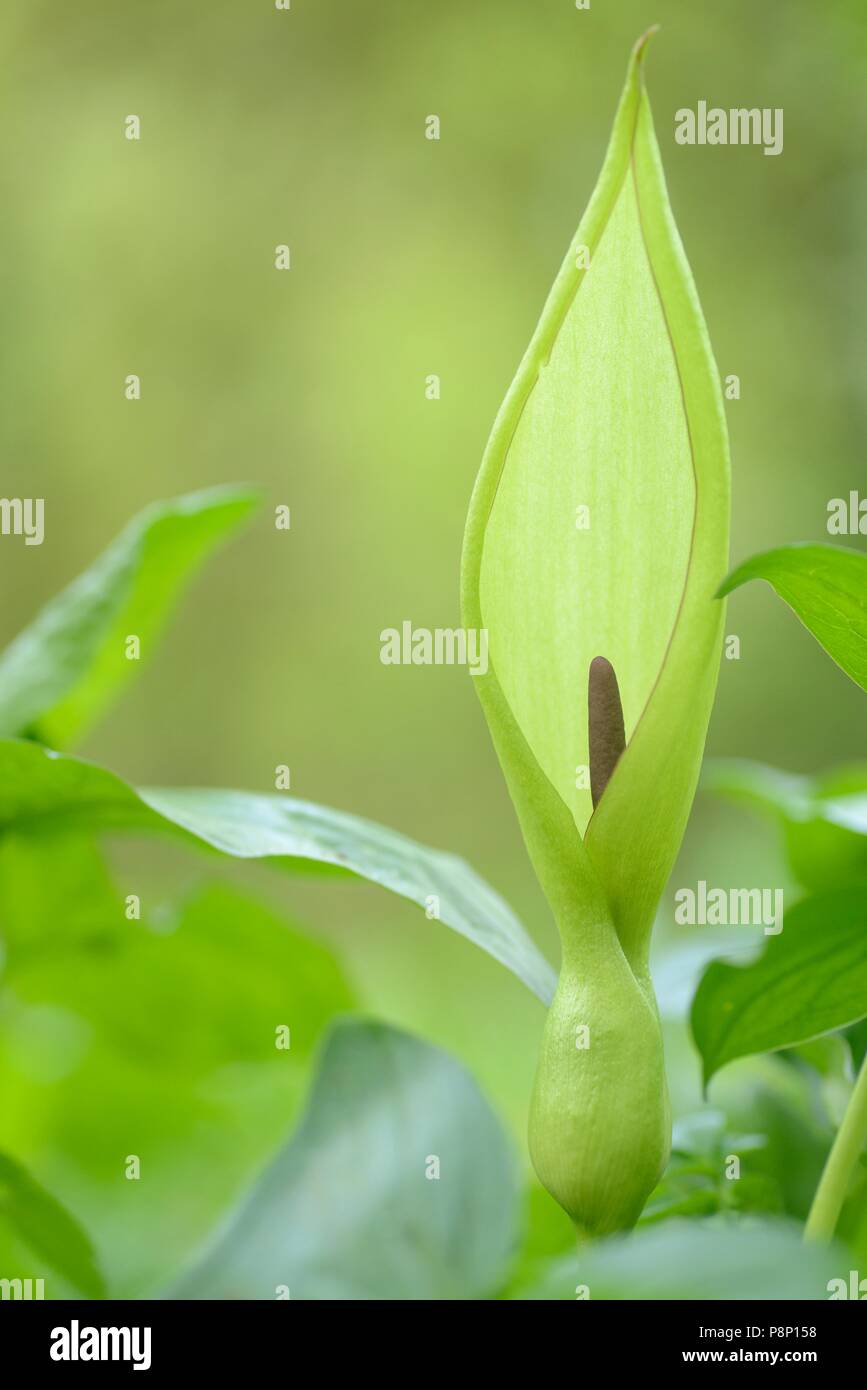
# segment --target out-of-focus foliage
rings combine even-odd
[[[867,882],[867,763],[848,764],[811,778],[785,773],[761,764],[735,759],[717,760],[705,764],[703,788],[772,815],[782,826],[789,863],[798,881],[806,888],[818,891]]]
[[[109,880],[98,856],[73,837],[33,838],[6,836],[0,849],[0,904],[6,960],[0,983],[0,1147],[37,1167],[41,1178],[85,1226],[97,1248],[111,1291],[116,1297],[139,1293],[170,1277],[212,1227],[241,1185],[282,1139],[305,1089],[313,1050],[334,1012],[352,1007],[352,995],[331,955],[254,901],[226,887],[207,888],[177,909],[144,902],[141,920],[127,920],[126,895]],[[276,1047],[276,1029],[284,1024],[291,1031],[288,1051]],[[130,1155],[140,1158],[141,1178],[126,1177]]]
[[[553,1261],[538,1282],[515,1293],[524,1299],[712,1300],[827,1299],[829,1280],[847,1276],[849,1255],[841,1248],[804,1246],[800,1229],[792,1223],[753,1218],[736,1226],[719,1218],[693,1221],[675,1220],[589,1246],[585,1252]]]
[[[648,1201],[639,1225],[649,1225],[683,1216],[702,1216],[718,1212],[759,1211],[776,1213],[784,1209],[778,1183],[772,1174],[752,1165],[752,1156],[766,1148],[768,1139],[763,1135],[737,1135],[727,1131],[725,1115],[717,1110],[707,1109],[685,1117],[674,1125],[671,1160],[663,1180]]]
[[[470,1299],[487,1296],[497,1287],[511,1258],[518,1237],[516,1167],[510,1144],[474,1081],[458,1063],[430,1045],[381,1024],[351,1020],[336,1027],[325,1046],[307,1110],[298,1131],[261,1178],[227,1230],[175,1291],[179,1298],[268,1298],[317,1299]]]
[[[104,1294],[104,1286],[90,1241],[78,1224],[62,1206],[36,1182],[23,1166],[7,1155],[0,1153],[0,1256],[7,1279],[43,1279],[45,1296],[51,1297],[56,1293],[51,1277],[45,1278],[45,1264],[60,1275],[61,1287],[68,1285],[77,1293],[96,1299]]]

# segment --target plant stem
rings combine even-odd
[[[825,1165],[806,1224],[805,1239],[827,1242],[832,1239],[846,1195],[852,1173],[867,1140],[867,1056],[865,1058],[841,1124]]]

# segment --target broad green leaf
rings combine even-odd
[[[740,760],[712,760],[706,763],[702,777],[702,788],[776,817],[783,827],[788,860],[798,881],[814,893],[852,884],[867,883],[867,764],[853,764],[813,778],[784,773],[761,764]]]
[[[28,735],[55,747],[66,745],[80,737],[149,657],[156,641],[183,587],[218,544],[247,518],[258,501],[255,493],[245,489],[221,487],[154,504],[134,519],[95,563],[50,602],[0,656],[0,736]],[[140,640],[140,660],[127,660],[125,641],[132,634]]]
[[[0,930],[8,956],[0,987],[0,1144],[15,1149],[79,1216],[95,1240],[113,1297],[138,1296],[174,1277],[274,1151],[297,1114],[320,1037],[334,1015],[353,1007],[353,996],[331,954],[255,901],[225,886],[206,889],[175,909],[154,901],[139,877],[119,890],[94,859],[90,887],[84,881],[82,847],[66,836],[10,836],[0,844]],[[126,892],[141,893],[142,919],[126,919]],[[140,1159],[140,1179],[126,1178],[129,1155]],[[57,886],[47,893],[39,887],[39,870]]]
[[[720,597],[725,596],[751,579],[765,579],[789,606],[841,669],[863,688],[867,690],[867,554],[838,546],[803,544],[781,547],[750,558],[729,575],[719,589]]]
[[[26,741],[0,741],[0,830],[20,828],[33,833],[60,826],[70,830],[136,829],[167,832],[241,859],[274,859],[287,867],[364,878],[411,900],[492,955],[514,973],[546,1003],[554,990],[554,972],[503,900],[458,857],[422,846],[398,833],[355,816],[279,795],[212,790],[135,790],[113,774],[91,764],[51,752]]]
[[[769,939],[762,957],[747,966],[733,966],[721,961],[711,964],[702,978],[693,1003],[691,1021],[693,1035],[702,1057],[705,1085],[723,1064],[750,1054],[789,1047],[854,1023],[867,1015],[867,899],[861,890],[840,890],[804,900],[786,913],[782,933]]]
[[[724,613],[712,598],[726,570],[729,508],[728,452],[720,386],[690,271],[671,214],[642,73],[643,39],[634,51],[602,174],[491,434],[470,507],[463,559],[464,623],[489,632],[489,672],[475,681],[538,874],[560,921],[589,918],[594,931],[604,899],[628,956],[643,969],[654,913],[680,844],[696,781],[718,669]],[[621,692],[627,744],[595,813],[578,769],[589,766],[588,676],[591,660],[600,655],[612,662]]]
[[[848,1281],[850,1255],[838,1247],[804,1246],[801,1228],[792,1223],[750,1217],[735,1224],[714,1220],[670,1221],[641,1230],[626,1238],[614,1238],[588,1247],[586,1253],[552,1262],[542,1279],[514,1296],[525,1299],[566,1300],[589,1296],[590,1300],[828,1300],[838,1278]]]
[[[79,1293],[90,1298],[101,1298],[106,1291],[90,1240],[71,1214],[33,1178],[26,1168],[6,1153],[0,1153],[0,1278],[44,1280],[44,1296],[50,1298],[57,1275]],[[28,1260],[25,1266],[14,1268],[9,1262],[11,1249],[19,1260]],[[13,1242],[8,1245],[5,1237],[13,1236]]]
[[[446,1053],[384,1024],[346,1020],[335,1027],[326,1044],[307,1110],[298,1131],[272,1163],[208,1253],[171,1294],[181,1299],[424,1300],[483,1298],[497,1289],[517,1240],[518,1187],[515,1161],[500,1125],[472,1078]]]

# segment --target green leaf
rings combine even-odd
[[[851,1259],[842,1249],[803,1244],[802,1229],[793,1223],[752,1218],[725,1225],[717,1220],[671,1221],[641,1229],[628,1238],[614,1238],[588,1247],[586,1253],[551,1263],[543,1279],[515,1295],[524,1299],[575,1299],[578,1286],[589,1288],[590,1300],[827,1300],[837,1278],[847,1280]]]
[[[353,995],[331,953],[251,898],[219,885],[200,891],[177,908],[160,904],[139,871],[122,892],[112,884],[97,856],[69,835],[5,836],[0,847],[0,920],[7,959],[0,995],[0,1143],[15,1149],[82,1218],[98,1247],[113,1297],[137,1297],[175,1275],[271,1155],[297,1114],[307,1087],[312,1056],[328,1023],[354,1005]],[[129,888],[141,896],[142,920],[127,920],[124,897]],[[127,1155],[139,1157],[140,1180],[126,1178]],[[277,1028],[287,1026],[289,1048],[277,1048]]]
[[[95,563],[50,602],[0,657],[0,736],[29,735],[56,748],[79,738],[147,660],[180,592],[209,554],[250,515],[257,502],[256,494],[246,489],[221,487],[154,504],[134,519]],[[128,635],[139,637],[140,660],[127,660],[125,644]]]
[[[88,1298],[102,1298],[106,1290],[89,1238],[68,1211],[36,1181],[22,1165],[5,1153],[0,1153],[0,1232],[12,1233],[17,1250],[28,1251],[30,1261],[25,1269],[13,1269],[4,1263],[3,1278],[45,1279],[45,1295],[52,1298],[52,1271]]]
[[[465,625],[489,632],[489,671],[475,681],[536,869],[563,931],[578,934],[585,918],[595,931],[604,900],[629,959],[646,966],[647,941],[658,902],[678,850],[693,795],[718,671],[724,613],[712,600],[727,566],[729,487],[727,440],[719,380],[689,268],[671,213],[641,69],[645,39],[635,47],[602,174],[492,432],[473,495],[465,535],[462,590]],[[601,654],[613,664],[621,692],[627,744],[595,812],[576,769],[589,766],[588,674],[591,661]],[[589,528],[575,529],[579,506],[589,507]]]
[[[842,890],[804,900],[786,914],[782,933],[769,939],[762,957],[747,966],[733,966],[720,961],[712,963],[703,976],[693,1003],[691,1021],[693,1035],[703,1060],[705,1084],[726,1063],[743,1056],[792,1046],[859,1021],[867,1012],[867,901],[862,891]]]
[[[708,760],[703,771],[701,788],[776,817],[783,827],[788,860],[798,881],[813,892],[820,892],[843,886],[867,883],[867,764],[858,763],[812,778],[785,773],[755,762],[732,760]]]
[[[736,568],[719,588],[719,597],[726,595],[752,579],[765,579],[790,607],[831,657],[853,681],[867,690],[867,554],[837,546],[803,544],[782,547],[754,556]]]
[[[211,1250],[172,1293],[174,1297],[190,1299],[275,1299],[287,1287],[292,1300],[423,1300],[483,1298],[498,1287],[517,1239],[518,1186],[514,1159],[498,1121],[470,1076],[447,1054],[384,1024],[345,1020],[335,1027],[327,1042],[305,1116],[298,1131],[274,1161]]]
[[[0,828],[38,831],[62,826],[69,830],[137,829],[166,832],[240,859],[272,859],[293,870],[305,869],[364,878],[418,904],[504,964],[546,1003],[554,990],[554,972],[503,900],[458,857],[422,846],[391,830],[355,816],[276,794],[256,794],[232,791],[163,789],[137,792],[113,774],[91,764],[51,752],[27,741],[0,741]]]

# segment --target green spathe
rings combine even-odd
[[[646,35],[633,52],[603,171],[491,435],[471,503],[465,538],[462,583],[464,625],[489,631],[489,672],[475,681],[533,863],[557,920],[564,950],[560,978],[543,1039],[530,1123],[530,1150],[541,1180],[581,1226],[595,1233],[632,1225],[667,1160],[670,1127],[658,1017],[648,968],[649,938],[657,905],[677,855],[695,789],[719,665],[724,613],[714,596],[727,564],[729,501],[728,451],[720,387],[694,286],[671,214],[641,70]],[[593,808],[588,725],[588,672],[599,656],[611,664],[619,685],[626,745]]]

